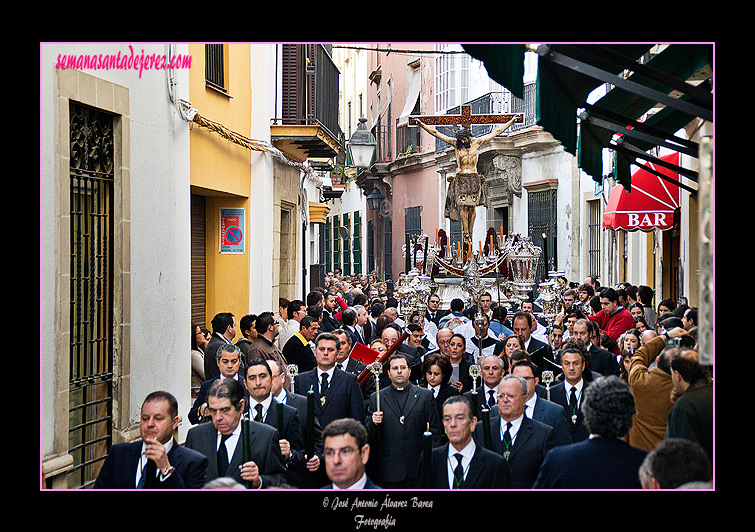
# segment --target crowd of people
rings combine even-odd
[[[239,318],[225,311],[213,317],[210,331],[192,324],[192,403],[186,413],[191,426],[183,446],[172,435],[181,418],[174,396],[164,391],[149,395],[142,406],[140,442],[112,446],[94,488],[137,488],[144,479],[151,488],[432,489],[569,489],[712,488],[713,438],[712,366],[701,365],[696,347],[697,310],[665,299],[655,306],[652,288],[624,283],[615,287],[601,287],[593,277],[564,289],[559,313],[550,323],[543,320],[537,289],[529,301],[501,304],[487,292],[467,302],[456,298],[444,309],[438,294],[430,295],[424,312],[403,312],[390,283],[377,282],[372,275],[351,277],[329,272],[322,288],[309,292],[305,301],[280,299],[278,310]],[[379,369],[351,356],[358,344],[379,358]]]

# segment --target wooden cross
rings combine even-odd
[[[426,125],[438,125],[449,126],[458,124],[469,128],[473,124],[495,124],[499,123],[503,124],[509,122],[513,118],[517,118],[514,123],[524,123],[524,113],[506,114],[488,114],[472,115],[470,105],[461,105],[461,114],[455,115],[410,116],[409,121],[410,125],[415,125],[418,118]]]

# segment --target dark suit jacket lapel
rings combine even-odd
[[[177,441],[173,438],[171,449],[168,454],[168,458],[172,466],[176,467],[176,468],[180,465],[181,461],[181,456],[179,451],[177,451],[179,445]]]
[[[433,476],[436,480],[434,485],[438,485],[440,489],[450,489],[451,487],[448,483],[448,460],[449,444],[447,443],[434,450],[434,458],[432,467],[433,469]]]
[[[408,416],[414,408],[419,402],[419,394],[418,387],[410,383],[407,386],[407,392],[408,394],[406,403],[403,410],[403,415]]]
[[[222,477],[225,474],[218,471],[217,454],[217,440],[218,432],[211,421],[204,424],[202,424],[207,426],[206,432],[208,437],[204,438],[198,439],[198,443],[200,443],[203,448],[198,448],[197,450],[208,457],[208,478]]]
[[[527,417],[525,415],[521,423],[514,442],[512,446],[510,451],[511,453],[509,459],[512,459],[520,449],[521,449],[526,445],[527,441],[531,436],[532,426]]]
[[[138,441],[133,443],[127,447],[126,458],[127,464],[124,468],[125,472],[129,475],[128,482],[135,488],[136,471],[139,466],[139,462],[141,455],[142,441]],[[175,441],[173,447],[175,447],[176,443]]]
[[[243,436],[240,434],[232,457],[229,457],[229,466],[227,475],[232,476],[234,472],[239,470],[239,466],[243,463],[243,451],[242,447]],[[256,432],[254,422],[249,422],[249,439],[250,449],[254,448],[255,434]]]
[[[491,417],[490,425],[491,429],[491,442],[493,447],[491,450],[499,454],[503,455],[503,443],[501,439],[500,422],[500,416],[496,415]],[[480,442],[475,442],[484,445],[484,432]],[[481,423],[482,422],[478,421],[478,425],[482,427]]]
[[[397,417],[401,416],[401,412],[395,394],[394,387],[390,386],[385,389],[385,392],[381,391],[381,406],[383,407],[387,406]]]
[[[470,463],[466,476],[461,486],[462,489],[466,487],[475,486],[479,477],[485,469],[485,465],[484,461],[480,456],[482,446],[476,443],[475,452]]]
[[[263,420],[264,423],[277,429],[277,413],[276,404],[277,402],[274,398],[270,403],[270,404]]]
[[[326,394],[326,400],[324,406],[323,404],[321,410],[325,410],[333,402],[332,398],[337,396],[339,388],[342,386],[344,381],[342,373],[343,370],[340,370],[336,368],[333,372],[333,376],[330,380]],[[320,397],[318,392],[316,398],[319,402]]]
[[[322,407],[320,399],[319,384],[317,376],[317,368],[303,374],[296,378],[302,378],[300,391],[302,396],[306,397],[310,389],[314,391],[314,399],[315,397],[314,406],[315,416],[319,417],[322,411]]]

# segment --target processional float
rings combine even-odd
[[[444,230],[437,230],[435,244],[431,244],[427,235],[407,235],[403,251],[407,271],[400,276],[395,293],[400,306],[399,311],[406,317],[416,312],[421,316],[425,315],[428,300],[431,295],[438,295],[442,301],[450,302],[451,298],[460,297],[465,303],[465,308],[473,304],[477,307],[474,321],[478,328],[484,327],[486,322],[480,302],[482,295],[487,292],[494,293],[498,303],[506,306],[508,310],[519,308],[523,300],[528,299],[534,286],[538,263],[542,249],[534,245],[529,237],[516,234],[504,236],[503,232],[497,233],[491,228],[488,232],[485,244],[479,242],[478,250],[473,250],[471,245],[458,243],[456,247],[449,246]],[[469,370],[474,383],[471,393],[474,410],[478,407],[477,379],[481,376],[481,366],[474,362]],[[487,404],[483,404],[482,413],[484,440],[486,447],[491,448],[490,414]],[[549,291],[549,303],[552,295],[558,298],[555,280],[548,283],[541,283],[542,288]],[[546,318],[551,324],[557,313],[552,313],[549,305]]]

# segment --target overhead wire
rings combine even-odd
[[[291,160],[277,148],[268,142],[263,140],[252,139],[230,129],[218,122],[212,120],[201,115],[198,110],[192,107],[190,102],[177,96],[177,83],[173,68],[167,68],[166,72],[169,98],[174,105],[181,119],[189,123],[203,127],[231,142],[253,151],[262,151],[270,154],[276,159],[290,166],[296,167],[304,173],[304,178],[312,182],[317,186],[322,185],[322,181],[314,170],[309,164]],[[168,65],[173,64],[170,60],[174,52],[172,43],[168,48]]]

